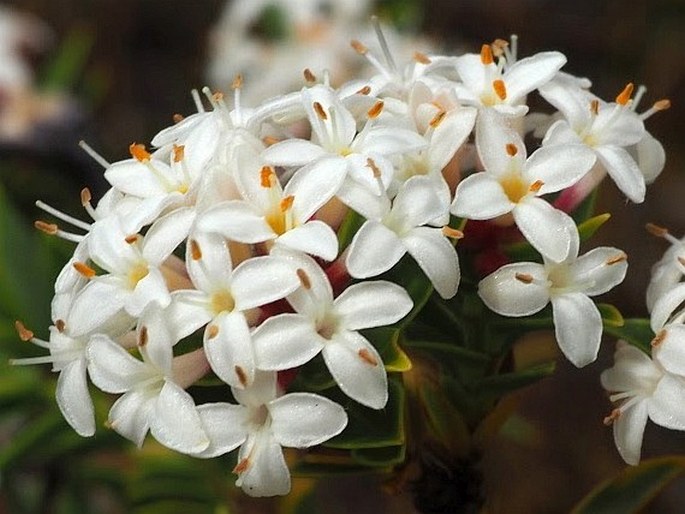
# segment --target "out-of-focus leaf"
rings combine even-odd
[[[571,513],[575,514],[636,514],[643,511],[646,505],[677,477],[685,471],[685,457],[664,457],[645,461],[637,466],[627,468],[616,477],[601,484],[587,496],[583,500]]]
[[[402,463],[405,458],[405,445],[399,445],[397,446],[390,446],[378,448],[363,448],[352,450],[352,457],[358,462],[366,466],[388,468]]]
[[[576,224],[580,224],[587,220],[592,216],[595,211],[595,206],[599,189],[600,188],[595,188],[578,206],[571,214],[572,217]]]
[[[641,349],[648,354],[650,353],[650,344],[655,335],[651,328],[649,320],[641,318],[624,319],[624,324],[621,326],[605,325],[604,332],[612,336],[623,340]]]
[[[66,91],[74,86],[82,74],[94,42],[94,32],[87,27],[81,26],[72,29],[63,40],[58,53],[51,61],[40,82],[41,87],[47,90],[58,91]]]
[[[596,305],[601,315],[602,320],[605,327],[609,326],[616,327],[624,327],[625,321],[622,315],[618,309],[614,305],[600,303]]]
[[[389,398],[386,406],[380,410],[375,410],[361,405],[347,397],[337,389],[330,391],[329,397],[344,407],[347,412],[349,420],[347,427],[342,433],[324,444],[327,447],[344,449],[373,448],[402,445],[404,441],[404,401],[405,393],[402,385],[395,379],[390,377],[388,382]]]
[[[590,238],[604,223],[610,219],[611,215],[608,213],[604,213],[591,218],[587,219],[578,225],[578,230],[581,242],[586,240]]]
[[[519,371],[490,376],[479,382],[475,387],[476,392],[481,395],[498,397],[526,386],[534,383],[552,374],[555,370],[556,362],[549,362],[527,368]]]
[[[417,341],[406,341],[407,349],[412,352],[417,351],[429,358],[435,359],[440,366],[454,375],[466,384],[478,378],[482,377],[491,365],[491,358],[482,353],[467,349],[457,345],[446,342],[425,341],[421,340]]]
[[[341,251],[348,247],[354,236],[365,221],[363,217],[354,211],[350,209],[345,216],[337,232],[339,247]]]

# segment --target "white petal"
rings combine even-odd
[[[192,397],[180,387],[172,382],[166,381],[155,402],[153,414],[150,419],[150,431],[154,438],[167,447],[183,453],[195,453],[200,452],[208,447],[210,442],[195,407]]]
[[[560,348],[566,357],[577,367],[582,367],[596,360],[601,340],[602,330],[602,321],[600,313],[592,300],[582,293],[568,293],[552,297],[553,315],[556,338]]]
[[[618,147],[623,147],[636,144],[640,141],[646,132],[643,122],[639,116],[631,109],[612,103],[604,106],[599,112],[592,125],[592,134],[597,140],[597,144],[601,146],[610,145]]]
[[[653,357],[663,368],[669,372],[685,377],[685,325],[673,324],[665,328],[665,336],[660,343],[653,348]]]
[[[648,410],[650,419],[661,426],[675,430],[685,430],[685,402],[682,401],[685,396],[685,382],[682,376],[677,376],[666,374],[658,384],[648,404]]]
[[[475,173],[459,183],[455,193],[455,197],[450,210],[454,215],[464,218],[479,220],[488,220],[512,211],[515,205],[510,201],[500,183],[489,173]]]
[[[150,418],[153,414],[157,392],[146,389],[130,391],[119,398],[113,405],[109,412],[108,423],[113,430],[135,443],[138,447],[142,446],[145,437],[149,428],[149,422]]]
[[[142,251],[143,257],[151,264],[158,265],[162,263],[186,238],[196,215],[194,208],[177,209],[157,220],[150,228],[146,234],[144,239]]]
[[[571,236],[568,230],[568,223],[564,218],[569,217],[564,213],[554,208],[545,201],[534,197],[526,197],[516,205],[512,211],[513,216],[520,231],[536,250],[546,257],[556,262],[560,262],[566,259],[569,253],[571,242]]]
[[[492,109],[480,109],[476,126],[476,143],[479,157],[486,171],[495,176],[499,176],[509,171],[513,162],[518,165],[525,161],[527,153],[521,137],[510,127],[502,116]],[[513,144],[517,150],[515,157],[510,156],[506,149],[508,144]]]
[[[168,323],[167,312],[157,308],[150,308],[144,312],[138,323],[138,329],[139,345],[143,332],[145,335],[145,344],[138,347],[141,354],[145,362],[151,364],[157,369],[164,372],[167,377],[171,372],[173,356],[173,347],[177,341],[171,331]]]
[[[566,62],[566,57],[562,54],[558,52],[541,52],[531,56],[520,60],[514,63],[507,71],[504,76],[507,92],[507,102],[514,103],[528,93],[549,81]]]
[[[249,456],[249,464],[246,470],[241,473],[236,485],[240,486],[246,494],[255,497],[286,495],[290,490],[290,474],[284,459],[281,447],[269,433],[263,434],[259,433],[255,436],[251,436],[242,446],[238,459],[239,463]]]
[[[395,230],[399,233],[427,223],[443,214],[442,205],[438,198],[432,181],[424,176],[414,176],[404,183],[393,201],[391,212],[385,219],[385,223],[389,226],[396,227]]]
[[[324,348],[322,354],[331,374],[342,391],[351,398],[364,405],[374,409],[381,409],[386,405],[388,397],[387,375],[381,357],[373,346],[359,333],[350,331],[339,332]]]
[[[271,256],[261,256],[252,258],[242,262],[233,272],[231,287],[231,291],[236,303],[235,308],[242,311],[270,303],[286,296],[300,286],[300,281],[296,273],[287,261]]]
[[[652,184],[663,170],[666,158],[664,149],[660,142],[646,131],[644,137],[636,144],[637,162],[639,167],[645,179],[646,184]]]
[[[363,150],[359,149],[357,150],[367,154],[375,153],[384,156],[415,151],[427,146],[425,139],[415,132],[400,128],[378,126],[370,129],[365,135]]]
[[[325,341],[317,332],[313,320],[299,314],[285,313],[267,319],[253,332],[252,338],[257,368],[265,370],[282,370],[297,367],[309,361],[323,349]]]
[[[332,88],[322,85],[316,85],[302,90],[302,102],[313,130],[317,138],[322,144],[332,146],[348,146],[353,139],[356,131],[356,123],[354,118],[341,102],[337,94]],[[315,102],[320,104],[327,116],[323,119],[313,106]]]
[[[460,280],[460,268],[456,249],[442,233],[441,229],[426,227],[418,227],[405,235],[402,239],[404,245],[426,275],[432,282],[433,286],[441,297],[447,299],[452,297],[456,294]]]
[[[66,322],[72,336],[76,337],[102,329],[108,322],[122,312],[126,299],[126,295],[122,293],[121,281],[114,277],[107,276],[99,278],[92,279],[76,297]]]
[[[138,263],[141,259],[139,252],[135,249],[133,245],[127,243],[126,238],[129,234],[125,234],[117,217],[110,217],[99,221],[93,225],[88,238],[88,249],[91,257],[98,266],[109,272],[120,274],[125,274],[132,264]]]
[[[648,417],[647,403],[644,401],[640,401],[628,409],[622,411],[618,419],[614,421],[613,428],[614,440],[619,453],[626,463],[632,465],[636,465],[639,463],[641,451],[643,434]]]
[[[255,366],[251,338],[249,328],[243,314],[239,312],[223,313],[218,316],[209,324],[204,336],[204,345],[205,353],[212,369],[223,381],[236,388],[244,388],[253,381]],[[214,325],[220,330],[215,337],[210,339],[211,329]]]
[[[593,296],[605,293],[622,282],[625,277],[627,270],[627,261],[623,260],[612,264],[606,264],[625,255],[622,251],[615,248],[607,247],[600,247],[592,250],[577,259],[570,269],[574,277],[574,281],[578,284],[587,284],[582,291],[589,296]]]
[[[334,303],[335,312],[341,318],[340,322],[347,330],[356,330],[387,325],[397,322],[410,312],[413,306],[413,302],[407,292],[401,287],[393,283],[385,281],[368,281],[355,284],[349,287],[338,296]]]
[[[302,166],[308,164],[316,159],[323,157],[327,155],[325,150],[312,142],[300,139],[289,139],[270,146],[263,152],[262,157],[268,163],[279,166]]]
[[[479,282],[478,294],[484,302],[492,311],[505,316],[521,317],[533,314],[543,309],[549,302],[549,287],[545,270],[541,264],[522,262],[505,265]],[[533,277],[533,281],[529,283],[516,278],[516,275]]]
[[[147,165],[134,159],[128,159],[126,160],[114,163],[104,172],[105,178],[114,188],[124,193],[139,197],[147,197],[167,194],[167,190],[162,184],[156,174],[151,171]],[[154,166],[160,173],[163,176],[170,173],[169,165],[156,160],[151,160],[149,166]]]
[[[288,231],[276,239],[275,244],[280,245],[318,257],[328,261],[335,259],[338,253],[338,241],[334,231],[331,227],[322,221],[317,220],[313,220]]]
[[[89,393],[86,372],[86,358],[80,358],[68,363],[61,371],[58,379],[56,391],[56,400],[61,412],[68,423],[80,436],[87,437],[94,435],[95,431],[95,423],[93,403]]]
[[[496,64],[484,65],[481,61],[480,55],[476,54],[466,54],[459,57],[455,60],[455,66],[461,80],[470,91],[479,94],[486,86],[485,80],[496,73]]]
[[[186,264],[188,273],[194,285],[201,290],[208,293],[214,291],[218,288],[229,287],[233,269],[231,257],[227,241],[224,237],[217,234],[194,232],[190,236],[190,243],[186,245]],[[196,259],[198,249],[200,258]]]
[[[94,335],[87,348],[88,368],[90,378],[97,387],[106,392],[113,393],[120,393],[130,390],[138,384],[155,376],[154,371],[144,363],[134,357],[117,343],[103,335]]]
[[[355,235],[348,249],[346,260],[346,265],[350,275],[356,278],[366,278],[378,275],[392,268],[407,251],[396,234],[381,223],[374,221],[366,221]]]
[[[298,448],[305,448],[319,444],[341,433],[347,424],[347,415],[342,407],[336,403],[322,396],[310,393],[292,393],[272,401],[267,405],[272,421],[271,427],[274,439],[282,446]]]
[[[180,290],[171,294],[172,300],[168,308],[167,316],[170,330],[174,338],[179,340],[188,336],[209,322],[212,318],[209,307],[207,294],[201,291],[189,290]]]
[[[279,395],[279,389],[277,381],[277,372],[257,370],[255,373],[253,383],[244,389],[232,387],[231,390],[236,400],[242,405],[254,408],[259,408],[274,399]]]
[[[138,282],[132,293],[126,297],[124,308],[131,316],[138,317],[149,305],[156,305],[162,308],[167,307],[171,301],[171,297],[166,285],[164,277],[159,269],[149,266],[147,275]]]
[[[299,252],[294,252],[284,248],[277,248],[273,250],[272,255],[287,261],[294,270],[302,269],[309,279],[310,287],[308,290],[302,287],[297,289],[287,297],[288,301],[298,313],[311,314],[318,311],[320,306],[327,306],[331,304],[333,300],[333,294],[331,285],[327,275],[314,259],[307,255]]]
[[[292,210],[298,222],[303,223],[313,216],[317,210],[333,197],[340,187],[347,173],[347,165],[344,159],[337,157],[319,159],[314,163],[297,171],[287,183],[284,192],[284,196],[294,195]]]
[[[651,327],[654,332],[658,332],[667,322],[677,309],[685,300],[685,283],[681,283],[670,289],[657,300],[652,310],[650,322]]]
[[[602,372],[601,377],[602,386],[610,393],[632,391],[651,390],[665,372],[646,354],[637,348],[622,341],[618,341],[614,359],[614,366]]]
[[[229,201],[217,205],[207,211],[198,219],[197,226],[199,230],[221,234],[230,239],[241,242],[252,244],[273,239],[278,236],[265,220],[262,214],[257,212],[252,206],[242,201]]]
[[[360,184],[355,180],[349,178],[345,180],[336,194],[339,199],[346,205],[367,219],[374,220],[379,220],[390,210],[390,202],[386,195],[379,195],[377,189],[371,190],[367,187]]]
[[[243,406],[224,403],[209,403],[198,406],[196,410],[200,417],[204,431],[209,438],[210,442],[209,446],[201,452],[193,454],[194,457],[205,458],[213,458],[227,453],[235,449],[246,440],[247,436],[248,410]]]
[[[631,200],[636,203],[640,203],[644,201],[645,193],[646,192],[645,179],[637,164],[627,151],[622,148],[614,146],[602,146],[595,149],[602,164],[614,181],[619,189]]]
[[[526,164],[524,175],[531,183],[537,180],[541,180],[543,184],[539,191],[538,195],[559,191],[573,185],[589,171],[596,161],[596,154],[585,145],[577,144],[575,145],[553,145],[543,146],[532,154]]]
[[[463,107],[448,113],[432,134],[430,142],[430,169],[441,170],[447,165],[461,145],[462,145],[473,129],[476,121],[477,110],[469,107]]]
[[[562,121],[570,129],[569,125],[577,128],[584,127],[590,124],[591,120],[591,115],[590,104],[592,97],[585,91],[579,88],[570,86],[558,80],[553,80],[539,88],[540,95],[561,112],[568,121]],[[550,135],[549,131],[545,139],[547,139]],[[577,135],[575,139],[577,142]]]

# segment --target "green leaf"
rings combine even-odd
[[[674,479],[685,471],[685,457],[663,457],[646,461],[637,466],[627,468],[616,477],[604,482],[593,491],[573,510],[571,514],[638,514],[653,499]]]
[[[651,350],[650,344],[655,335],[651,328],[649,320],[642,318],[632,318],[624,320],[623,326],[605,325],[604,332],[612,336],[625,341],[641,349],[645,352],[649,354]]]
[[[313,392],[320,392],[331,388],[335,386],[335,382],[330,373],[321,354],[319,354],[298,369],[297,375],[292,384],[293,390],[303,390]]]
[[[363,448],[352,450],[352,456],[354,460],[366,466],[388,468],[402,463],[405,459],[405,445],[399,445],[397,446],[390,446],[378,448]]]
[[[407,355],[399,345],[400,330],[390,327],[381,327],[363,331],[363,335],[371,342],[378,351],[383,361],[385,368],[388,372],[404,372],[411,369],[411,361]]]
[[[578,225],[578,230],[581,242],[586,240],[590,238],[612,215],[608,213],[604,213],[593,217],[588,219],[584,221]]]
[[[346,429],[339,435],[324,444],[325,447],[344,449],[373,448],[402,445],[405,441],[404,426],[404,407],[405,393],[403,387],[397,379],[389,377],[388,385],[389,395],[388,403],[382,410],[375,410],[361,405],[347,397],[337,389],[331,391],[330,398],[343,406],[347,412],[349,420]]]
[[[453,343],[432,341],[416,341],[408,340],[404,343],[408,350],[412,354],[417,351],[424,356],[429,357],[438,362],[442,369],[449,372],[464,383],[469,383],[481,378],[492,365],[492,359],[485,354],[464,348]]]
[[[596,305],[601,315],[604,327],[610,326],[613,327],[623,327],[625,323],[625,320],[619,310],[613,305],[600,303]]]
[[[345,216],[338,230],[337,234],[339,245],[341,252],[350,244],[354,236],[366,220],[361,215],[350,209]]]
[[[556,366],[556,362],[552,361],[524,369],[519,371],[491,376],[484,379],[475,386],[475,390],[481,395],[498,397],[526,386],[534,383],[550,375],[554,372]]]
[[[578,224],[582,223],[590,218],[593,214],[595,210],[595,206],[598,194],[599,189],[597,186],[579,205],[571,214],[574,221]]]
[[[72,29],[64,39],[57,55],[49,64],[49,68],[44,71],[40,86],[46,90],[65,91],[73,87],[82,74],[94,43],[95,36],[92,30],[82,26]]]

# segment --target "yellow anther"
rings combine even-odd
[[[93,278],[96,274],[95,270],[83,262],[78,261],[73,263],[73,266],[76,271],[83,276],[88,279]]]
[[[319,118],[323,120],[327,120],[328,116],[323,108],[323,106],[318,102],[314,102],[313,105],[314,110]]]
[[[277,138],[272,136],[264,136],[262,140],[264,144],[268,147],[280,142],[281,141]]]
[[[280,210],[284,213],[291,209],[292,206],[294,201],[294,195],[291,195],[284,197],[281,201],[279,205]]]
[[[201,259],[202,259],[202,252],[199,244],[196,239],[191,239],[189,243],[190,245],[190,252],[192,260],[197,261]]]
[[[492,64],[494,61],[493,55],[491,47],[487,44],[483,44],[481,48],[480,57],[482,64],[487,65]]]
[[[364,44],[357,40],[352,40],[350,43],[351,47],[359,54],[361,55],[365,55],[368,51],[368,49]]]
[[[528,284],[532,283],[534,281],[534,277],[532,275],[525,273],[515,273],[515,278],[519,281],[523,283]]]
[[[456,239],[461,239],[464,237],[464,233],[461,231],[448,226],[443,226],[442,229],[442,234],[447,237],[449,238]]]
[[[379,364],[377,359],[373,356],[369,350],[365,348],[361,348],[358,352],[359,357],[368,364],[375,367]]]
[[[135,143],[132,143],[129,147],[129,151],[131,156],[140,162],[146,162],[150,160],[151,154],[146,150],[144,145]]]
[[[446,115],[446,111],[441,109],[433,117],[429,122],[429,126],[435,128],[442,122]]]
[[[273,168],[269,166],[263,166],[260,171],[260,183],[262,187],[269,188],[273,186],[276,177],[275,172]]]
[[[628,83],[625,87],[617,96],[615,100],[617,104],[621,105],[625,105],[629,102],[633,92],[634,88],[634,83]]]
[[[432,63],[431,59],[425,54],[421,52],[417,51],[413,53],[413,56],[414,60],[419,63],[422,64],[427,65]]]
[[[58,230],[58,225],[40,220],[36,220],[34,223],[34,227],[39,230],[49,235],[53,235],[57,234]]]
[[[26,328],[24,324],[20,321],[18,319],[15,323],[15,328],[18,334],[20,339],[25,342],[29,341],[34,338],[34,333],[30,330]]]
[[[382,100],[378,100],[367,112],[367,114],[370,119],[374,119],[380,115],[382,111],[384,106],[384,102]]]
[[[505,84],[503,80],[499,79],[493,81],[492,86],[495,93],[500,99],[501,100],[505,100],[507,97],[507,93]]]
[[[530,185],[529,190],[530,192],[537,193],[541,189],[544,184],[545,183],[541,180],[537,180]]]
[[[212,96],[212,97],[216,102],[220,102],[223,101],[224,97],[224,93],[219,91],[216,91]]]
[[[507,154],[512,157],[518,154],[518,149],[516,145],[512,143],[507,143],[505,147],[506,149]]]
[[[175,145],[174,143],[173,148],[173,159],[176,164],[184,159],[185,150],[185,146],[183,145]]]

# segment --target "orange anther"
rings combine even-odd
[[[281,201],[279,206],[282,213],[283,212],[284,213],[289,210],[292,206],[294,201],[294,197],[293,195],[289,195],[289,196],[284,197]]]
[[[506,146],[506,151],[508,155],[512,157],[518,154],[518,149],[516,145],[512,143],[507,143]]]
[[[607,426],[611,425],[620,417],[621,413],[620,409],[614,409],[610,414],[603,419],[603,424]]]
[[[57,234],[58,230],[58,225],[39,220],[34,221],[34,227],[39,230],[49,235],[53,235]]]
[[[190,243],[190,250],[191,258],[195,261],[202,259],[202,252],[199,244],[196,239],[191,239],[189,245]]]
[[[140,329],[138,339],[138,345],[139,347],[143,347],[147,345],[149,339],[148,334],[148,330],[146,326],[142,326]]]
[[[311,83],[315,83],[317,79],[316,80],[316,76],[313,73],[309,68],[305,68],[303,72],[304,78],[306,82]]]
[[[299,267],[296,271],[298,277],[303,288],[309,290],[311,289],[311,282],[309,277],[305,270]]]
[[[232,89],[238,89],[242,88],[243,82],[243,78],[241,74],[237,74],[234,79],[232,83]]]
[[[432,63],[431,59],[425,54],[421,52],[417,51],[413,53],[413,56],[414,60],[419,63],[422,64],[427,65]]]
[[[652,223],[646,223],[645,227],[648,232],[653,235],[659,237],[664,237],[669,233],[668,229],[665,228]]]
[[[541,189],[544,184],[545,183],[541,180],[537,180],[530,185],[529,190],[530,191],[534,193],[536,193]]]
[[[129,147],[129,149],[131,156],[140,162],[145,162],[150,160],[151,154],[146,150],[144,145],[135,143],[132,143]]]
[[[624,253],[622,253],[610,258],[606,261],[606,265],[610,266],[621,262],[627,261],[627,255]]]
[[[318,102],[313,102],[313,107],[318,117],[323,120],[327,120],[328,116],[323,108],[323,106]]]
[[[634,89],[634,83],[628,83],[622,91],[617,96],[615,100],[617,104],[621,105],[625,105],[629,102]]]
[[[368,51],[368,49],[364,44],[357,40],[352,40],[350,43],[351,47],[359,54],[361,55],[365,55]]]
[[[92,198],[91,192],[90,192],[89,188],[86,187],[81,190],[80,195],[80,199],[83,206],[87,205],[91,202]]]
[[[15,323],[15,328],[21,340],[25,342],[29,341],[34,338],[34,333],[30,330],[25,327],[25,326],[21,321],[17,320]]]
[[[246,387],[248,383],[248,378],[246,373],[244,369],[240,366],[236,365],[234,369],[239,381],[243,387]]]
[[[534,277],[532,275],[525,273],[515,273],[515,278],[519,281],[523,283],[528,284],[532,283],[534,281]]]
[[[429,122],[429,126],[435,128],[442,122],[446,115],[446,111],[441,109],[433,117]]]
[[[73,267],[77,270],[76,271],[86,278],[89,279],[93,278],[96,274],[95,270],[86,264],[78,261],[73,263]]]
[[[492,64],[494,61],[493,55],[491,47],[487,44],[483,44],[481,48],[480,56],[482,64],[487,65]]]
[[[447,237],[449,238],[456,239],[461,239],[464,237],[464,233],[461,231],[448,226],[443,226],[442,229],[442,234]]]
[[[356,93],[357,94],[365,95],[369,95],[371,91],[371,87],[367,85],[358,90]]]
[[[373,119],[379,116],[382,111],[384,106],[384,102],[382,100],[378,100],[367,112],[367,114],[370,119]]]
[[[496,94],[500,99],[501,100],[505,100],[507,96],[507,93],[505,84],[503,80],[499,79],[493,81],[492,86]]]
[[[244,472],[249,468],[250,462],[248,458],[244,458],[234,467],[233,472],[233,473],[238,474],[240,474]]]
[[[173,155],[174,155],[173,159],[176,164],[184,159],[185,147],[184,145],[175,145],[174,143],[173,148]]]
[[[273,168],[269,166],[263,166],[260,171],[260,183],[262,187],[269,188],[273,186],[273,182],[272,181],[275,177],[275,173]]]

